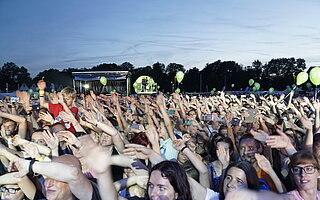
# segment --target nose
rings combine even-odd
[[[159,195],[158,190],[154,188],[152,190],[151,188],[150,195],[150,196],[152,200],[157,199],[157,198]]]
[[[45,186],[46,188],[50,188],[53,184],[53,180],[48,178],[46,179],[45,180]]]
[[[230,180],[228,184],[227,182],[227,187],[230,188],[235,188],[235,181],[234,180]]]

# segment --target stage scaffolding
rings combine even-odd
[[[86,71],[84,72],[72,72],[73,78],[73,86],[79,94],[80,93],[87,93],[91,90],[92,90],[96,93],[110,94],[113,90],[120,94],[127,95],[131,94],[130,87],[131,89],[130,77],[131,73],[128,71]],[[107,84],[105,86],[100,83],[100,78],[104,76],[107,80]]]

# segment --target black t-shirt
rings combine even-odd
[[[102,200],[99,192],[98,185],[92,181],[90,180],[89,180],[91,184],[93,189],[92,191],[92,195],[91,200]],[[80,200],[75,196],[73,195],[73,200]]]

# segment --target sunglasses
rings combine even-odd
[[[318,167],[314,166],[310,166],[300,167],[296,166],[291,169],[291,170],[294,175],[300,175],[302,174],[302,170],[307,174],[311,174],[315,173],[316,169],[318,169]]]

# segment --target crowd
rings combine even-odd
[[[210,96],[191,96],[174,93],[169,96],[161,93],[156,95],[122,96],[114,93],[110,96],[99,94],[77,94],[73,88],[64,88],[61,92],[52,94],[45,92],[46,82],[40,79],[38,86],[40,95],[38,99],[31,98],[27,92],[16,92],[19,102],[12,102],[8,99],[3,99],[0,103],[1,132],[0,155],[0,187],[1,199],[21,200],[26,199],[70,200],[75,199],[92,200],[141,199],[166,200],[271,199],[295,199],[313,200],[320,199],[318,188],[320,149],[320,100],[295,96],[293,90],[288,96],[258,95],[233,95],[220,92]]]

